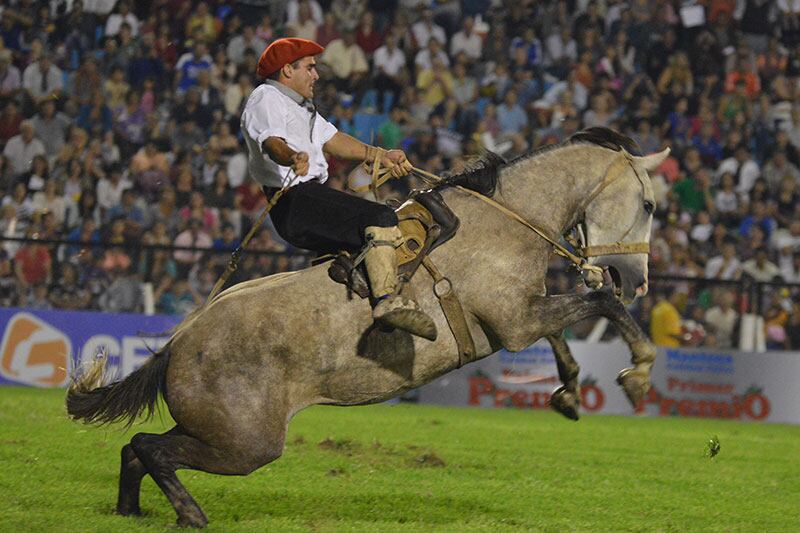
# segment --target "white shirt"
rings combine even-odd
[[[315,178],[324,183],[328,177],[328,166],[322,148],[339,130],[317,113],[313,114],[308,110],[296,102],[301,97],[295,92],[296,100],[288,95],[294,92],[287,87],[278,88],[269,82],[256,87],[248,99],[241,120],[241,127],[249,152],[249,173],[257,182],[270,187],[282,187],[290,184],[295,185]],[[309,170],[307,175],[296,177],[290,167],[279,165],[262,151],[263,142],[270,137],[278,137],[284,139],[289,147],[295,151],[307,153],[309,158]],[[313,116],[313,129],[310,127]]]
[[[86,0],[84,3],[84,12],[89,13],[94,13],[100,15],[108,15],[113,9],[117,1],[118,0]]]
[[[432,69],[434,57],[431,56],[430,50],[426,48],[427,49],[422,50],[416,55],[415,64],[419,69]],[[446,66],[450,66],[450,60],[444,50],[440,50],[435,56]]]
[[[100,179],[98,182],[96,187],[97,201],[100,206],[108,210],[120,204],[123,190],[127,189],[132,187],[132,183],[123,177],[116,185],[107,179]]]
[[[732,173],[735,177],[738,173],[738,184],[736,188],[737,192],[742,193],[749,193],[753,186],[756,180],[760,177],[761,173],[759,166],[752,160],[745,161],[740,172],[738,160],[734,157],[730,157],[721,162],[716,172],[717,178],[726,172]]]
[[[481,58],[482,48],[482,41],[480,37],[476,32],[472,31],[468,37],[463,30],[453,35],[450,48],[450,53],[454,58],[459,52],[463,51],[471,59],[475,60]]]
[[[3,153],[8,159],[14,176],[18,176],[30,170],[32,159],[38,155],[45,155],[45,149],[43,143],[38,139],[34,137],[29,143],[25,143],[20,133],[7,141]]]
[[[446,35],[443,28],[433,23],[429,29],[428,25],[423,21],[419,21],[412,25],[412,33],[418,48],[426,48],[431,37],[435,37],[442,45],[446,44]]]
[[[383,45],[375,51],[373,58],[375,66],[381,68],[386,75],[393,77],[398,75],[398,74],[406,64],[405,54],[396,46],[391,52],[387,46]]]
[[[128,14],[124,16],[119,13],[111,14],[107,20],[105,28],[105,36],[114,36],[118,34],[122,23],[127,23],[130,27],[132,36],[138,36],[139,22],[135,15],[129,12]]]

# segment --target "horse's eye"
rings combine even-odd
[[[649,200],[644,202],[644,208],[646,212],[650,215],[653,214],[655,207],[654,203]]]

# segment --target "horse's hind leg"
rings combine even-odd
[[[551,396],[550,403],[552,408],[566,417],[577,421],[579,417],[578,410],[580,403],[580,389],[578,383],[579,365],[574,359],[564,337],[563,332],[556,335],[550,335],[546,337],[552,347],[562,385],[555,390]]]
[[[129,443],[122,448],[121,455],[121,462],[118,500],[116,512],[121,515],[141,515],[139,503],[140,488],[142,479],[147,472],[144,466]]]
[[[185,468],[199,470],[211,473],[234,475],[245,475],[279,457],[283,448],[283,435],[278,439],[249,440],[242,449],[218,449],[182,432],[178,426],[162,435],[140,433],[134,436],[131,442],[133,450],[155,482],[162,490],[173,506],[178,516],[178,524],[182,526],[204,527],[208,521],[202,510],[178,479],[175,473],[177,469]]]

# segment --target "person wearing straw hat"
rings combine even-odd
[[[390,207],[325,186],[329,170],[324,154],[343,159],[365,160],[389,169],[395,178],[407,175],[412,167],[402,150],[384,151],[364,143],[338,130],[318,113],[313,105],[314,85],[319,78],[315,57],[324,51],[323,47],[309,39],[283,38],[273,42],[263,52],[258,63],[257,75],[266,81],[254,89],[248,99],[241,118],[241,126],[249,153],[249,173],[262,186],[269,199],[281,191],[269,214],[278,233],[288,242],[295,246],[323,253],[342,251],[357,252],[367,246],[364,259],[374,301],[373,318],[376,322],[432,340],[436,338],[436,328],[432,319],[410,298],[397,294],[397,261],[394,248],[403,242],[396,215]]]

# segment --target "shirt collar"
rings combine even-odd
[[[268,79],[265,83],[273,87],[299,105],[305,108],[311,112],[313,112],[313,102],[310,100],[305,98],[297,92],[289,87],[275,80]]]

